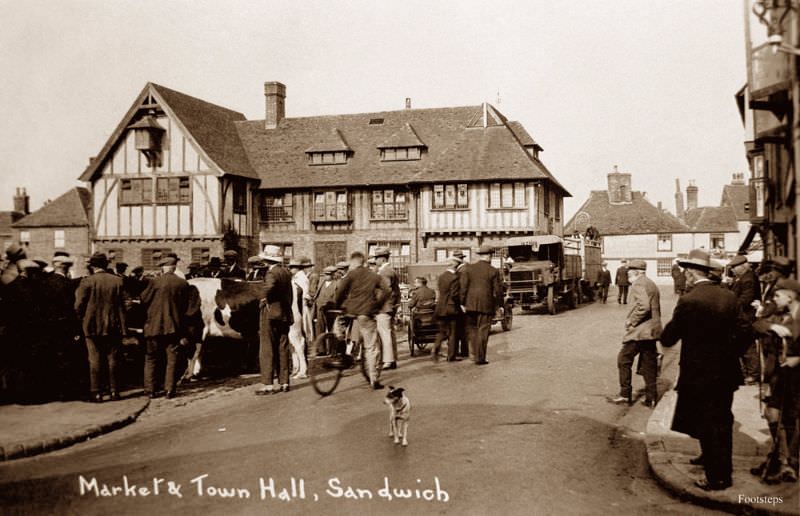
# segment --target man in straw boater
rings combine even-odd
[[[737,331],[744,322],[739,316],[736,296],[726,288],[712,282],[709,276],[719,266],[704,249],[690,251],[688,258],[679,261],[691,290],[679,299],[671,321],[665,326],[660,339],[663,346],[672,346],[681,341],[679,378],[676,389],[678,393],[672,429],[700,440],[701,456],[693,459],[691,463],[704,466],[706,478],[695,483],[704,490],[722,490],[732,486],[732,468],[733,394],[742,383],[743,379],[739,364],[740,350],[736,338]]]
[[[82,279],[75,294],[75,310],[82,323],[82,328],[86,343],[90,368],[91,402],[102,402],[102,383],[103,371],[107,370],[112,401],[119,399],[117,359],[123,336],[127,334],[123,295],[123,279],[108,272],[108,259],[104,253],[96,252],[89,258],[89,264],[92,274]]]
[[[278,246],[266,245],[261,255],[264,260],[269,263],[269,269],[266,274],[264,284],[264,295],[260,302],[259,334],[260,342],[259,359],[261,378],[263,386],[255,391],[256,396],[289,391],[289,377],[292,352],[288,337],[290,327],[293,322],[292,305],[293,293],[292,276],[288,269],[282,265],[284,261]],[[273,382],[277,374],[280,389],[274,389]]]
[[[656,342],[662,332],[659,288],[645,275],[646,261],[637,259],[631,261],[627,269],[628,279],[631,284],[630,295],[632,306],[625,323],[625,332],[621,349],[618,355],[618,364],[620,387],[620,395],[611,401],[618,403],[632,403],[631,369],[635,358],[639,354],[640,371],[644,378],[646,394],[642,404],[653,408],[657,399],[657,347]]]
[[[159,383],[156,377],[156,371],[164,371],[164,390],[168,399],[176,395],[178,357],[180,353],[180,342],[185,330],[184,321],[189,300],[189,287],[186,280],[176,275],[177,259],[171,256],[165,256],[159,263],[162,273],[147,284],[141,296],[141,303],[146,309],[144,332],[146,343],[144,375],[145,390],[151,398],[160,395]]]
[[[494,314],[497,309],[502,303],[502,296],[503,292],[500,271],[491,265],[493,247],[483,244],[477,251],[478,261],[466,268],[460,276],[460,298],[463,310],[466,314],[468,344],[476,365],[485,365],[489,363],[486,359],[489,335]]]

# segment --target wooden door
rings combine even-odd
[[[345,241],[329,241],[327,242],[315,242],[315,264],[318,270],[322,270],[325,266],[334,265],[341,260],[347,260],[347,246]]]

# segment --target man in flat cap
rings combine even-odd
[[[174,257],[166,256],[159,264],[163,273],[150,281],[141,296],[141,302],[146,310],[144,333],[146,344],[144,373],[145,391],[152,398],[160,395],[159,382],[156,378],[156,371],[164,370],[164,381],[163,385],[167,398],[175,397],[178,374],[184,371],[176,371],[180,349],[180,341],[185,330],[183,318],[187,312],[189,290],[186,280],[176,275],[177,261]]]
[[[748,325],[754,323],[756,309],[752,306],[753,302],[761,299],[760,282],[747,259],[744,255],[737,255],[728,264],[729,270],[733,272],[734,278],[730,286],[732,292],[736,295],[738,306],[742,316],[747,320]],[[756,343],[751,332],[747,332],[739,336],[746,345],[746,351],[741,361],[746,384],[751,385],[756,383],[760,373],[760,360]]]
[[[765,462],[750,472],[761,476],[767,483],[790,482],[797,482],[800,456],[798,449],[800,425],[800,348],[800,282],[793,279],[780,279],[775,286],[774,300],[778,310],[778,316],[771,321],[758,321],[755,325],[757,331],[771,332],[781,339],[777,359],[771,365],[769,388],[769,395],[766,400],[766,416],[773,439],[773,446]]]
[[[476,365],[485,365],[489,363],[486,359],[489,335],[494,314],[502,304],[503,287],[499,270],[491,265],[493,248],[487,245],[481,245],[477,252],[479,260],[466,268],[460,278],[460,291],[459,295],[466,316],[468,344]]]
[[[599,270],[597,275],[596,284],[598,287],[598,300],[605,304],[607,303],[608,291],[611,284],[611,274],[607,267],[607,262],[603,261],[601,266],[601,270]]]
[[[335,294],[338,281],[333,277],[338,269],[334,266],[328,266],[323,269],[323,274],[314,297],[314,305],[316,312],[316,334],[320,335],[328,331],[332,328],[333,323],[332,319],[328,316],[327,311],[335,306]],[[324,349],[312,349],[309,350],[311,356],[317,356],[329,353],[330,350]]]
[[[292,352],[288,337],[289,329],[294,321],[292,311],[293,290],[291,273],[283,264],[284,260],[279,248],[273,245],[266,245],[261,255],[264,260],[270,264],[264,283],[264,293],[260,303],[260,316],[259,333],[260,341],[259,360],[262,386],[255,391],[256,395],[263,395],[289,391],[289,371]],[[279,382],[279,390],[272,387],[276,374]]]
[[[674,311],[672,320],[666,325],[661,335],[661,345],[669,347],[681,340],[680,371],[676,389],[678,394],[672,429],[699,439],[702,454],[692,462],[705,467],[706,479],[697,482],[698,487],[707,490],[721,490],[732,486],[732,445],[733,415],[731,411],[734,393],[743,380],[739,364],[740,351],[735,347],[735,332],[740,324],[736,296],[729,290],[712,282],[708,275],[717,265],[703,248],[690,251],[688,259],[680,260],[679,265],[684,268],[690,291],[680,298]]]
[[[456,321],[456,338],[455,336],[458,357],[467,358],[470,354],[466,328],[466,314],[463,312],[462,305],[457,306],[458,312],[455,317]],[[455,270],[460,288],[460,284],[461,278],[469,265],[467,257],[463,251],[459,250],[455,250],[451,255],[460,261]]]
[[[89,259],[89,264],[92,274],[83,278],[80,283],[75,295],[75,310],[81,322],[87,348],[90,368],[90,378],[91,400],[95,402],[102,402],[102,389],[101,380],[103,370],[107,370],[112,400],[119,399],[118,370],[118,355],[122,339],[127,333],[123,294],[123,282],[121,278],[108,272],[108,260],[105,254],[96,251]]]
[[[457,355],[457,317],[460,312],[460,284],[456,269],[463,261],[457,257],[452,255],[447,258],[447,269],[438,276],[437,285],[439,294],[436,303],[435,313],[437,320],[438,330],[432,352],[433,361],[438,361],[442,342],[446,340],[448,345],[447,360],[451,362],[460,360]]]
[[[229,278],[244,279],[246,274],[245,270],[241,268],[238,262],[238,251],[228,249],[223,254],[224,262],[220,270],[219,278]]]
[[[618,355],[618,365],[620,388],[620,395],[611,401],[618,403],[632,403],[632,366],[637,355],[639,356],[640,371],[645,381],[645,398],[642,404],[653,408],[657,400],[657,349],[656,342],[662,331],[661,319],[660,296],[657,286],[646,275],[646,262],[642,260],[632,260],[628,266],[628,279],[631,284],[630,293],[632,305],[626,320],[622,348]]]
[[[389,261],[392,251],[387,247],[375,247],[374,254],[377,267],[377,273],[390,291],[390,295],[386,298],[379,312],[376,316],[377,327],[381,342],[383,369],[395,369],[397,365],[397,343],[394,325],[394,318],[400,303],[399,277]]]

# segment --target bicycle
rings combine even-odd
[[[318,394],[324,397],[332,394],[338,385],[345,371],[352,368],[358,363],[362,374],[366,381],[370,382],[363,345],[363,339],[351,340],[351,334],[356,317],[345,313],[341,310],[326,310],[327,317],[338,316],[345,326],[344,337],[340,338],[334,331],[328,330],[317,337],[314,342],[314,350],[328,350],[328,355],[309,357],[308,370],[311,385]]]

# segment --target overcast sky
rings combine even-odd
[[[733,96],[746,80],[742,8],[739,0],[666,0],[374,1],[218,1],[0,1],[4,29],[0,33],[0,151],[0,209],[10,209],[14,186],[26,186],[34,209],[75,185],[90,156],[95,155],[148,80],[245,113],[248,119],[264,118],[263,81],[277,80],[287,84],[287,117],[401,109],[407,96],[417,108],[493,103],[510,119],[520,120],[544,149],[542,160],[572,195],[564,209],[570,217],[593,189],[605,189],[606,175],[615,164],[633,174],[633,187],[674,210],[674,178],[696,179],[702,204],[718,204],[722,187],[734,172],[746,170],[742,141],[744,134]]]

